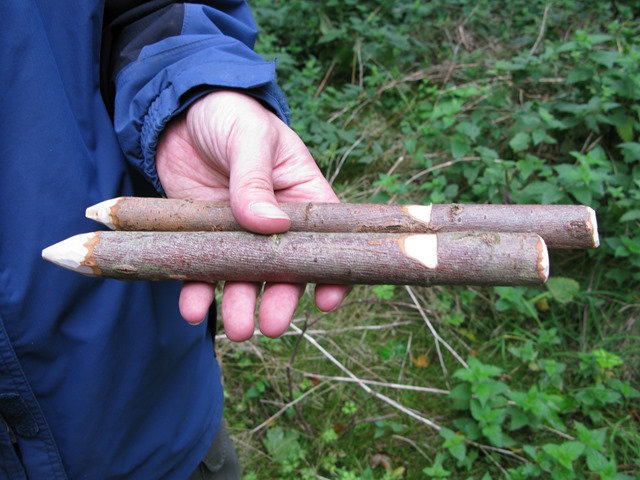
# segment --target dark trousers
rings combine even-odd
[[[241,474],[239,462],[234,447],[226,429],[225,423],[223,421],[216,436],[216,437],[209,450],[194,473],[190,476],[188,480],[240,480]]]

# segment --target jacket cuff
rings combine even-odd
[[[267,62],[248,48],[239,47],[237,42],[209,40],[198,41],[171,49],[165,48],[157,54],[152,54],[127,66],[116,78],[115,119],[115,129],[124,152],[131,163],[138,169],[160,194],[165,195],[156,170],[155,157],[158,139],[168,122],[201,97],[213,91],[233,89],[255,97],[274,111],[285,123],[289,123],[289,110],[284,95],[276,83],[275,62]],[[148,72],[160,72],[150,77]]]

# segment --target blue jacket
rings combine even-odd
[[[213,1],[182,5],[167,1],[93,0],[3,0],[0,4],[0,356],[0,479],[185,479],[194,470],[212,442],[221,420],[223,399],[220,375],[207,325],[189,326],[180,317],[177,306],[180,283],[129,283],[84,277],[43,262],[40,250],[74,234],[96,230],[98,225],[84,219],[84,208],[111,197],[134,194],[138,171],[161,192],[153,160],[157,139],[165,124],[200,95],[218,88],[243,89],[267,103],[286,121],[288,111],[275,82],[274,66],[251,51],[257,30],[246,3],[241,1]]]

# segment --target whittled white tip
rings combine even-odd
[[[410,257],[418,261],[428,268],[433,269],[437,268],[438,263],[437,242],[437,236],[434,234],[418,234],[407,236],[404,240],[404,252]]]
[[[86,244],[97,234],[93,233],[82,234],[76,235],[46,248],[42,252],[42,258],[61,267],[83,274],[94,274],[94,270],[89,266],[84,264],[89,251]]]
[[[111,208],[121,199],[119,198],[115,198],[108,200],[99,203],[95,205],[91,206],[86,209],[86,217],[90,219],[98,222],[103,224],[114,231],[116,228],[110,213]]]
[[[431,217],[432,205],[411,205],[407,207],[407,213],[417,220],[427,224],[431,223]]]
[[[598,226],[597,222],[596,213],[594,209],[590,207],[586,207],[589,214],[589,217],[591,224],[593,228],[593,243],[594,247],[598,247],[600,242],[599,241]]]

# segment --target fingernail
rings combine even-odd
[[[289,219],[289,217],[276,206],[268,203],[257,202],[250,205],[250,210],[256,215],[260,217],[274,219]]]

